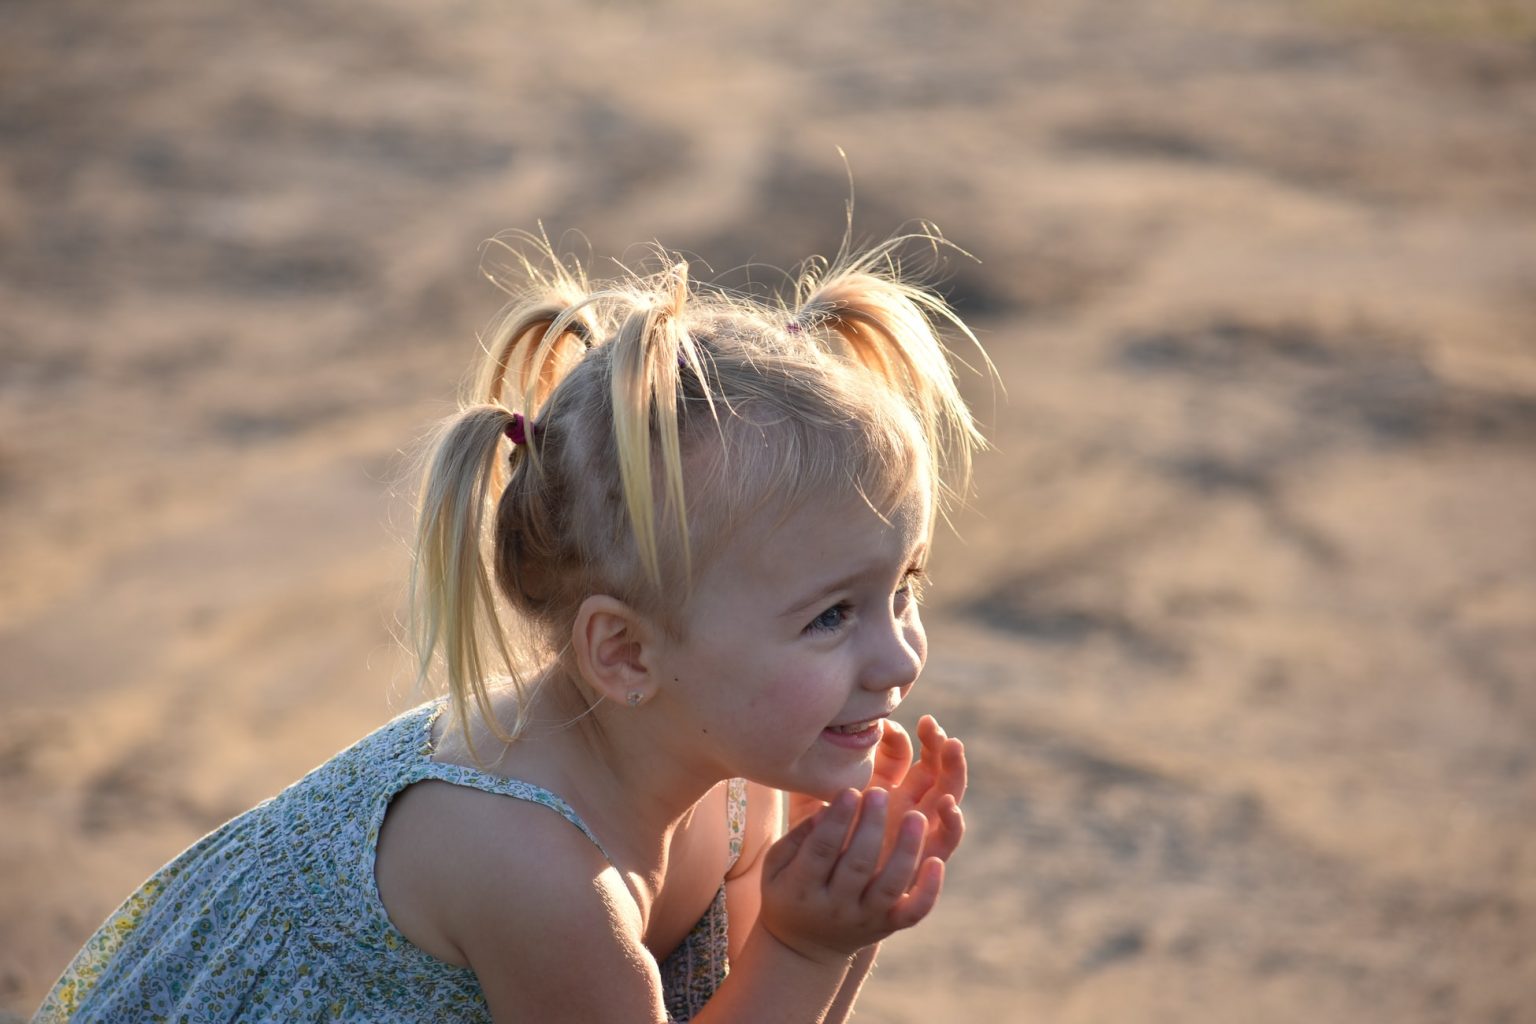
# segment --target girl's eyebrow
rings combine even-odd
[[[803,613],[818,604],[832,594],[868,580],[884,578],[888,574],[890,562],[884,559],[878,559],[806,592],[806,596],[783,611],[779,617],[787,617]],[[905,560],[906,568],[919,563],[926,557],[926,544],[918,544]]]
[[[879,575],[884,575],[885,563],[875,562],[847,574],[836,578],[805,592],[807,597],[797,601],[782,613],[782,618],[802,612],[819,603],[835,592],[845,589],[854,584]]]

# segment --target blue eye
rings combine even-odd
[[[852,609],[851,603],[843,601],[825,610],[812,621],[806,628],[806,632],[834,632],[845,624]]]

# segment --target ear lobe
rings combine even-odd
[[[645,617],[623,602],[608,595],[593,595],[584,600],[573,623],[571,641],[578,668],[584,680],[601,696],[622,705],[636,692],[647,698],[653,690],[649,669],[651,629]]]

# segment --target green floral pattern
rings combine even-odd
[[[297,783],[204,837],[152,876],[111,915],[68,966],[34,1017],[34,1024],[70,1021],[122,1024],[228,1024],[257,1021],[489,1022],[490,1014],[473,971],[439,960],[412,944],[389,921],[375,885],[373,867],[379,831],[391,797],[414,782],[435,779],[538,803],[564,816],[602,850],[596,837],[563,799],[541,787],[431,760],[431,725],[444,706],[439,700],[407,712],[314,770]],[[687,1022],[705,1003],[728,972],[724,884],[708,910],[684,942],[660,965],[670,1019]],[[740,854],[746,798],[743,780],[732,780],[727,793],[731,863]]]

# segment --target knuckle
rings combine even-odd
[[[806,842],[805,849],[809,855],[817,859],[830,859],[838,853],[839,845],[823,837],[813,837]]]
[[[853,857],[844,859],[844,867],[849,873],[860,876],[866,876],[873,873],[875,866],[874,860],[864,857]]]

